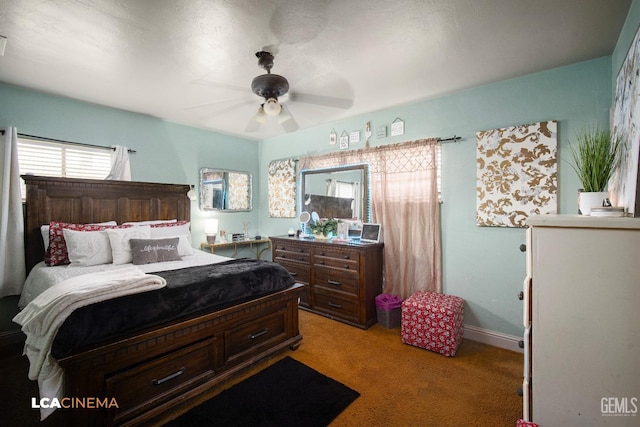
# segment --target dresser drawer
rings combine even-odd
[[[273,250],[278,251],[292,252],[297,253],[301,253],[309,255],[311,250],[311,249],[308,245],[294,241],[284,240],[277,240],[273,239]]]
[[[315,310],[353,322],[357,322],[358,318],[358,304],[354,299],[332,292],[323,292],[322,290],[314,288],[312,291],[312,295],[314,307]]]
[[[359,260],[357,252],[352,250],[341,248],[322,248],[314,251],[313,256],[313,265],[325,265],[342,269],[355,271],[359,271]]]
[[[308,265],[310,264],[310,257],[309,253],[291,251],[281,250],[279,249],[274,251],[274,261],[280,263],[290,261]]]
[[[283,340],[287,337],[285,328],[287,311],[285,306],[280,311],[273,313],[266,317],[261,317],[231,329],[225,331],[225,337],[226,361],[232,363],[235,359],[240,358],[248,353],[260,351],[265,345],[271,344],[274,341]]]
[[[325,257],[314,255],[313,259],[313,263],[314,267],[321,267],[326,266],[334,268],[339,269],[350,271],[357,273],[359,270],[359,264],[357,261],[346,259],[342,259]]]
[[[214,375],[217,356],[222,353],[219,349],[219,340],[211,338],[199,343],[191,345],[181,350],[149,363],[140,365],[105,379],[107,396],[116,398],[119,407],[116,420],[141,407],[151,400],[155,401],[168,399],[190,383],[206,376]]]
[[[300,305],[308,307],[310,304],[310,269],[309,265],[306,265],[301,263],[286,261],[281,259],[277,261],[292,275],[296,282],[304,284],[304,291],[300,297]]]
[[[309,284],[310,280],[310,266],[298,262],[286,260],[281,258],[277,261],[281,265],[291,274],[295,281],[300,283]]]
[[[355,272],[342,270],[333,268],[316,268],[314,271],[314,287],[324,288],[334,291],[341,291],[356,296],[359,294],[359,277]]]

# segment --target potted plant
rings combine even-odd
[[[331,236],[337,232],[337,221],[334,219],[320,219],[311,225],[310,228],[312,232],[316,238],[325,238]]]
[[[582,215],[589,215],[592,207],[603,206],[604,200],[608,199],[607,184],[618,165],[622,146],[620,137],[611,133],[610,131],[594,128],[583,132],[579,134],[574,145],[570,145],[572,165],[582,185],[578,195],[579,211]]]

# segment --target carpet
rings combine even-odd
[[[235,426],[326,426],[357,398],[361,394],[289,357],[287,357],[217,395],[165,425],[175,427]]]

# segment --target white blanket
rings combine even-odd
[[[121,269],[72,277],[44,291],[24,308],[13,320],[22,326],[22,331],[27,335],[24,352],[30,360],[29,378],[33,380],[37,379],[41,398],[63,398],[63,372],[50,353],[51,346],[58,330],[65,320],[75,309],[101,301],[126,295],[148,291],[166,286],[166,280],[156,275],[146,274],[137,267],[127,267]],[[41,419],[45,418],[53,412],[54,408],[41,408]]]

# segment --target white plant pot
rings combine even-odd
[[[578,202],[579,210],[580,214],[590,216],[591,208],[596,207],[603,207],[603,200],[609,197],[608,192],[578,192]]]

